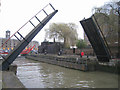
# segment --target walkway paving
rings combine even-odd
[[[2,89],[2,71],[0,71],[0,90]],[[2,60],[0,58],[0,66],[2,64]],[[1,69],[0,68],[0,70],[1,70]]]
[[[0,71],[0,90],[2,89],[2,71]]]
[[[25,88],[25,87],[15,75],[13,72],[5,71],[3,72],[2,73],[2,80],[3,88]]]
[[[20,81],[14,73],[15,72],[5,71],[0,71],[0,90],[3,88],[25,88],[25,87]],[[0,66],[2,64],[2,60],[0,60]]]

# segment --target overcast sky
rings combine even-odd
[[[10,30],[11,31],[11,35],[16,31],[25,23],[41,9],[46,5],[49,3],[51,3],[54,7],[54,8],[58,10],[58,12],[50,21],[38,34],[34,39],[40,42],[42,42],[45,38],[45,34],[44,29],[48,28],[51,23],[70,23],[70,22],[74,23],[78,26],[77,30],[79,37],[79,38],[83,38],[83,30],[79,22],[81,20],[85,17],[86,18],[90,17],[92,14],[92,9],[95,7],[99,7],[103,5],[110,0],[1,0],[0,21],[0,37],[5,37],[5,32],[6,30]],[[26,28],[20,33],[26,34],[31,31],[30,30]]]

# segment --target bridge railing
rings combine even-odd
[[[18,40],[19,42],[15,48],[6,56],[5,56],[4,60],[0,66],[0,69],[4,70],[8,70],[10,64],[14,63],[13,62],[18,56],[25,48],[32,40],[41,30],[52,18],[58,11],[59,10],[55,10],[52,6],[53,5],[49,4],[50,6],[53,10],[50,14],[47,13],[45,9],[46,7],[40,11],[27,22],[28,23],[30,23],[33,28],[31,31],[28,31],[28,34],[24,37],[20,32],[21,29],[14,33],[16,34],[13,35],[11,36],[15,36]],[[45,18],[44,18],[40,21],[39,17],[37,16],[39,12],[42,12],[42,10],[45,14]],[[36,27],[32,21],[32,19],[35,17],[39,22],[39,23]],[[17,37],[16,35],[17,33],[22,39],[22,40]],[[24,26],[28,25],[26,24],[22,25]]]
[[[55,9],[50,3],[48,4],[42,9],[38,12],[24,24],[12,35],[9,37],[11,38],[9,38],[5,41],[4,39],[4,41],[0,47],[2,50],[4,48],[5,50],[6,45],[8,45],[7,43],[12,43],[10,42],[9,42],[12,38],[16,38],[19,42],[21,42],[27,34],[27,33],[29,33],[29,31],[33,29],[34,28],[40,23],[41,23],[42,20],[53,11],[55,11]],[[11,51],[17,44],[15,42],[15,46],[13,44],[11,47],[11,44],[9,44],[9,49],[10,47]],[[29,30],[28,32],[26,31],[25,32],[26,29]]]

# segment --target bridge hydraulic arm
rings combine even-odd
[[[9,66],[17,57],[23,50],[31,41],[38,33],[47,23],[48,21],[49,23],[49,20],[59,11],[57,10],[53,10],[55,11],[50,14],[46,16],[47,17],[43,19],[30,33],[16,46],[13,51],[8,54],[5,59],[5,61],[3,61],[2,65],[1,64],[0,69],[2,67],[2,70],[6,70],[10,67]]]

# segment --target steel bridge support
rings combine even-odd
[[[47,23],[48,21],[49,23],[49,20],[59,11],[57,10],[53,10],[55,11],[50,14],[45,17],[47,18],[44,18],[31,32],[24,38],[23,36],[23,41],[22,39],[20,43],[19,41],[19,44],[13,49],[14,50],[10,52],[5,58],[5,59],[0,67],[1,68],[3,69],[1,70],[6,70],[10,67],[9,66],[17,57],[23,50],[31,41],[38,33]],[[19,31],[18,34],[20,34]]]
[[[98,29],[101,29],[97,27],[100,27],[96,25],[92,17],[91,17],[87,19],[85,19],[81,21],[80,22],[88,38],[91,44],[96,55],[98,59],[98,61],[103,62],[109,62],[109,61],[111,57],[110,52],[108,48],[106,43],[108,42],[105,43],[105,41],[103,37],[101,35],[103,34],[100,34],[100,30]]]

